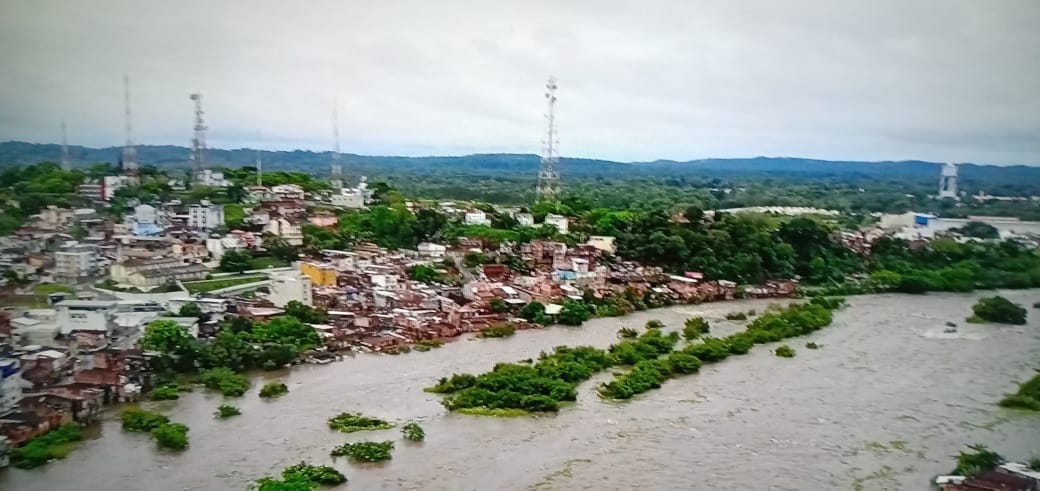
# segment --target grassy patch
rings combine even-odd
[[[271,268],[284,267],[289,265],[289,263],[281,259],[270,256],[265,256],[263,257],[254,257],[249,260],[249,267],[254,270]]]
[[[247,276],[245,277],[232,277],[183,283],[184,287],[192,294],[206,292],[240,285],[262,281],[268,279],[263,276]]]
[[[76,290],[72,287],[67,285],[57,284],[39,284],[34,289],[34,294],[44,296],[55,293],[63,293],[74,294]]]

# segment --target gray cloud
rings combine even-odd
[[[0,139],[56,142],[60,120],[67,120],[73,143],[111,146],[122,142],[122,73],[131,75],[136,140],[143,143],[187,145],[191,130],[190,92],[203,91],[213,147],[255,146],[259,130],[264,148],[325,150],[331,147],[330,109],[338,98],[344,152],[411,155],[539,151],[543,121],[542,83],[550,73],[561,80],[559,116],[563,155],[624,160],[681,159],[767,155],[841,159],[916,159],[1040,165],[1040,3],[1033,0],[979,1],[876,0],[871,2],[812,0],[591,2],[420,0],[290,2],[227,0],[212,2],[5,0],[0,5]]]

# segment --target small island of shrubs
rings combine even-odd
[[[796,356],[795,350],[789,346],[785,344],[780,346],[775,349],[775,354],[777,357],[792,358]]]
[[[973,307],[974,316],[968,318],[967,321],[973,323],[991,322],[1018,325],[1026,324],[1027,310],[1003,297],[999,296],[980,299]]]
[[[231,417],[236,416],[241,414],[241,410],[233,405],[223,404],[218,407],[215,416],[220,419],[225,419]]]
[[[710,326],[708,322],[701,317],[695,317],[686,320],[684,323],[683,332],[683,336],[686,340],[691,341],[697,339],[702,335],[710,333]]]
[[[169,417],[137,408],[128,408],[122,412],[121,417],[122,428],[127,431],[150,433],[159,447],[180,450],[186,448],[188,444],[187,435],[188,427],[182,424],[170,422]]]
[[[166,448],[176,450],[184,450],[188,445],[187,432],[189,428],[185,425],[177,423],[164,423],[153,429],[150,433],[160,448]]]
[[[356,413],[343,412],[328,420],[328,426],[332,429],[342,432],[347,433],[370,430],[379,430],[392,428],[394,424],[386,421]]]
[[[211,389],[220,391],[224,396],[235,397],[242,396],[249,388],[250,384],[247,378],[227,368],[216,368],[200,372],[200,380],[203,385]]]
[[[333,467],[312,465],[304,462],[283,469],[281,480],[267,476],[255,482],[250,488],[256,491],[297,491],[312,490],[320,486],[335,486],[346,482],[347,478],[340,472]]]
[[[391,441],[376,442],[366,441],[365,442],[347,443],[336,447],[331,451],[331,455],[335,457],[347,456],[351,461],[366,462],[376,462],[388,460],[392,458],[392,452],[395,444]]]
[[[415,442],[422,442],[425,438],[425,433],[422,427],[418,424],[414,422],[409,422],[402,427],[402,433],[405,439]]]
[[[157,387],[150,392],[149,398],[154,401],[174,400],[179,399],[179,388],[175,385],[166,385]]]
[[[275,382],[266,384],[262,387],[259,393],[259,397],[264,398],[277,398],[289,392],[288,388],[285,383]]]
[[[815,350],[820,348],[821,346],[814,342],[807,342],[805,346],[807,348],[805,349]]]

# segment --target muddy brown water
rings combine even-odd
[[[341,489],[488,490],[655,489],[928,489],[931,476],[952,469],[952,457],[966,443],[981,442],[1011,457],[1040,456],[1040,414],[1004,410],[994,403],[1040,367],[1040,312],[1032,308],[1027,326],[970,325],[963,322],[976,298],[988,293],[969,294],[885,295],[850,297],[850,307],[837,313],[834,324],[810,336],[785,341],[798,351],[794,359],[775,358],[770,351],[775,345],[756,346],[750,354],[705,367],[699,374],[678,378],[625,404],[597,398],[594,387],[611,376],[605,372],[579,387],[579,401],[554,416],[505,419],[449,414],[439,403],[440,397],[421,390],[450,372],[484,372],[498,362],[530,358],[557,345],[610,345],[621,324],[637,328],[655,317],[675,329],[690,315],[708,316],[717,336],[736,331],[743,324],[723,320],[725,312],[765,308],[770,301],[742,301],[660,309],[619,319],[596,319],[579,328],[558,327],[519,333],[510,339],[460,339],[436,350],[397,356],[365,355],[324,366],[306,366],[258,376],[247,396],[226,401],[240,407],[244,415],[220,421],[212,416],[223,397],[203,390],[184,395],[180,400],[143,404],[190,426],[190,448],[182,454],[158,450],[147,435],[122,432],[112,411],[98,434],[63,460],[29,471],[11,468],[0,471],[1,490],[245,490],[251,481],[303,460],[336,466],[351,480]],[[403,441],[398,429],[342,435],[326,428],[326,419],[339,411],[355,411],[401,422],[418,419],[426,430],[427,440],[417,445]],[[397,446],[391,462],[359,465],[327,455],[340,442],[368,440],[394,440]],[[256,396],[264,380],[285,380],[291,393],[271,402]],[[1002,292],[1014,301],[1030,306],[1040,298],[1040,290]],[[958,333],[943,333],[948,320],[959,324]],[[809,340],[822,344],[821,350],[804,349]]]

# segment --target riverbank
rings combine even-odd
[[[362,355],[326,366],[307,365],[258,375],[246,397],[227,399],[244,413],[224,421],[213,418],[213,411],[225,398],[206,390],[182,395],[181,400],[142,404],[192,426],[191,448],[180,454],[159,452],[146,436],[124,433],[110,416],[101,426],[104,438],[86,441],[64,460],[32,471],[0,470],[0,489],[48,490],[60,483],[83,483],[82,489],[134,490],[147,480],[157,491],[192,489],[244,489],[250,481],[305,459],[320,463],[328,461],[328,450],[347,441],[396,438],[395,429],[357,437],[329,431],[326,420],[340,411],[354,411],[396,422],[419,420],[427,434],[422,446],[401,446],[391,462],[375,467],[335,463],[357,489],[573,489],[591,485],[599,489],[687,488],[692,468],[705,488],[760,488],[763,481],[784,489],[850,489],[858,481],[866,489],[923,489],[932,475],[948,471],[951,456],[966,443],[979,442],[1015,455],[1028,455],[1040,438],[1040,415],[1000,408],[995,403],[1029,377],[1040,354],[1040,321],[1032,314],[1026,326],[962,325],[956,333],[944,333],[946,321],[962,322],[976,299],[994,294],[866,295],[849,297],[850,307],[836,313],[833,326],[790,343],[818,342],[820,350],[801,350],[793,360],[771,356],[769,344],[747,355],[702,368],[699,374],[680,377],[625,404],[602,400],[594,391],[611,376],[605,372],[578,387],[578,401],[555,416],[503,419],[450,414],[440,404],[440,396],[421,391],[452,372],[483,373],[499,362],[531,358],[558,345],[608,347],[621,324],[640,329],[649,319],[661,319],[670,330],[680,329],[685,318],[701,315],[712,321],[712,335],[726,336],[747,324],[724,320],[726,312],[763,309],[771,303],[790,301],[769,299],[676,306],[614,318],[592,319],[584,326],[522,331],[506,339],[461,339],[429,352],[395,356]],[[285,380],[291,391],[272,405],[255,394],[265,381]],[[1040,295],[1036,290],[1000,292],[1017,303],[1031,305]]]

